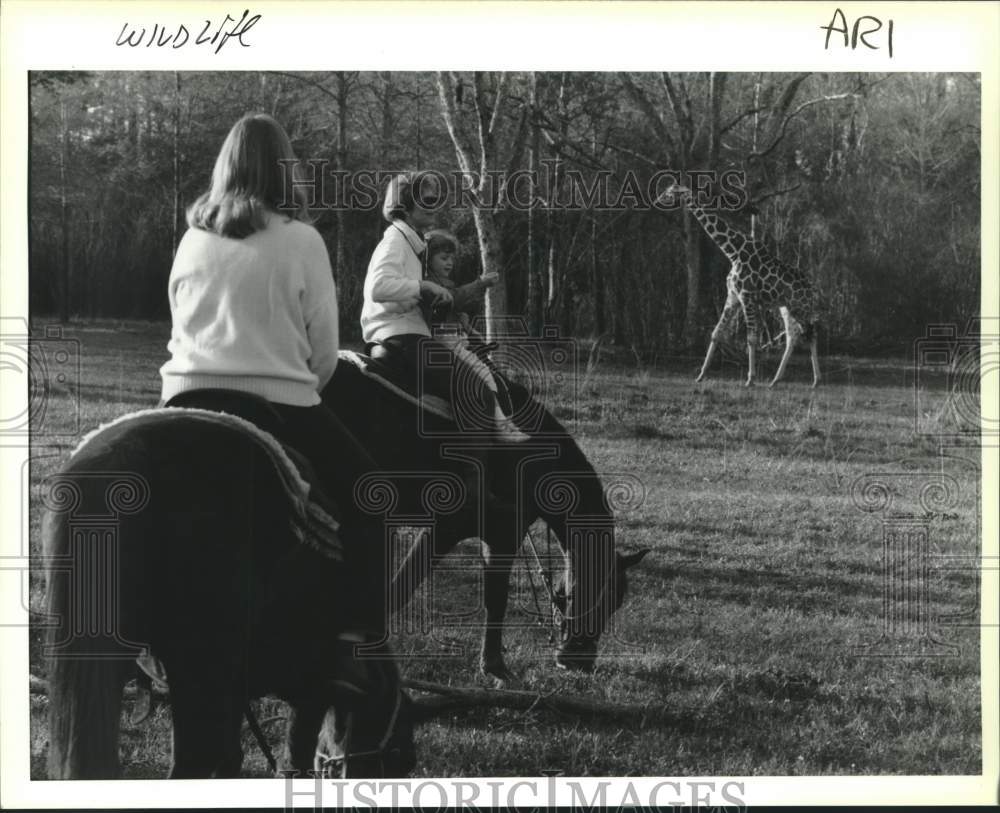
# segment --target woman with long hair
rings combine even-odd
[[[352,596],[345,596],[343,618],[338,619],[346,660],[356,641],[385,637],[385,557],[382,527],[355,505],[354,486],[358,479],[378,467],[322,400],[319,393],[332,377],[338,359],[338,307],[330,260],[322,237],[308,221],[307,207],[295,184],[297,160],[287,133],[271,116],[250,113],[233,125],[218,154],[209,188],[187,211],[188,228],[177,249],[168,285],[172,325],[169,360],[161,367],[163,401],[172,406],[219,406],[222,410],[240,412],[240,394],[265,399],[280,419],[267,428],[309,460],[325,489],[344,511],[344,542],[351,571]],[[351,659],[346,672],[361,683],[364,671]],[[244,417],[255,418],[252,408]]]

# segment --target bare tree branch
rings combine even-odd
[[[507,71],[501,71],[494,92],[493,108],[489,124],[487,134],[491,141],[495,134],[495,130],[499,112],[501,107],[500,101],[502,97],[503,91],[506,81],[507,75]]]
[[[720,126],[720,136],[725,134],[732,129],[743,120],[757,113],[761,112],[766,108],[755,107],[747,110],[741,113],[732,119],[727,124]]]
[[[626,90],[640,108],[658,138],[667,146],[667,150],[671,153],[676,153],[676,145],[662,118],[645,93],[632,79],[628,74],[622,74],[621,79]]]
[[[473,81],[473,103],[477,115],[479,144],[480,148],[480,168],[481,176],[485,178],[488,168],[488,157],[492,152],[491,148],[492,136],[490,129],[491,116],[487,108],[487,101],[485,97],[484,76],[483,71],[475,71]]]
[[[449,72],[437,72],[436,77],[439,95],[446,127],[453,142],[459,166],[463,173],[471,176],[473,172],[472,167],[472,151],[471,146],[457,125],[458,118],[454,98],[454,75]],[[480,178],[480,183],[484,179]]]
[[[318,82],[300,74],[278,71],[269,71],[272,73],[282,76],[292,78],[309,85],[319,90],[323,93],[336,101],[337,99],[337,94],[319,82]]]
[[[692,123],[689,115],[690,111],[689,105],[685,110],[685,105],[682,99],[681,95],[675,87],[673,81],[668,73],[665,72],[661,74],[661,81],[667,93],[676,120],[686,143],[690,146],[690,136],[692,127]]]
[[[808,71],[797,75],[790,80],[783,90],[778,102],[774,108],[775,115],[780,118],[785,115],[799,89],[801,83],[811,75]]]
[[[709,151],[709,165],[715,167],[718,162],[721,143],[721,110],[727,82],[728,74],[724,72],[710,74],[709,94],[710,98]]]
[[[769,199],[781,196],[782,195],[787,194],[800,188],[802,184],[798,183],[791,187],[777,190],[755,198],[749,201],[749,205],[758,205]]]
[[[840,100],[847,98],[857,97],[858,93],[852,92],[824,96],[801,103],[792,113],[786,115],[782,123],[780,131],[769,146],[763,150],[749,153],[748,160],[758,160],[766,156],[772,152],[785,137],[789,123],[800,113],[807,108],[820,103]]]
[[[544,694],[527,691],[495,690],[448,686],[421,680],[408,679],[404,681],[404,687],[434,694],[436,698],[417,700],[416,705],[420,710],[419,717],[426,719],[436,714],[457,709],[478,707],[532,710],[539,707],[579,717],[612,717],[616,719],[642,720],[664,714],[664,708],[650,705],[625,705],[605,703],[581,697],[552,694]]]
[[[529,109],[527,103],[523,105],[506,171],[503,176],[502,185],[496,200],[501,201],[506,199],[508,181],[513,174],[517,170],[522,158],[527,139],[529,116]]]
[[[604,148],[609,149],[639,160],[653,167],[662,167],[663,161],[657,161],[647,156],[630,149],[615,144],[605,140],[603,143]]]

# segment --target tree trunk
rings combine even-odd
[[[383,82],[383,92],[381,110],[381,125],[379,155],[380,159],[379,166],[384,169],[387,165],[389,149],[394,127],[393,104],[394,81],[392,72],[387,71],[380,74]]]
[[[347,163],[347,141],[348,137],[347,120],[347,114],[350,89],[348,76],[343,72],[337,73],[338,134],[336,156],[336,170],[346,171]],[[336,224],[335,237],[334,264],[333,271],[335,284],[339,290],[343,290],[345,281],[346,259],[345,245],[347,232],[346,215],[344,207],[338,205],[335,209],[335,220]]]
[[[496,165],[495,130],[503,100],[503,87],[505,80],[502,74],[496,76],[492,92],[492,104],[488,100],[489,89],[486,75],[480,72],[474,74],[473,86],[475,114],[470,126],[476,133],[475,146],[461,120],[462,113],[456,99],[458,94],[454,75],[449,72],[437,72],[436,81],[443,118],[454,148],[460,170],[468,176],[478,178],[472,210],[479,240],[483,273],[495,272],[500,275],[499,283],[488,289],[485,299],[486,340],[494,340],[495,318],[507,314],[506,280],[503,275],[502,247],[495,213],[483,198],[488,180],[487,172]]]
[[[181,208],[180,183],[180,149],[179,144],[181,109],[181,77],[179,71],[174,71],[175,83],[175,95],[173,141],[173,207],[172,242],[172,256],[175,255],[179,243],[182,213]]]
[[[59,317],[61,322],[65,324],[69,319],[70,305],[70,264],[69,241],[70,216],[68,198],[66,172],[68,157],[69,136],[66,100],[61,100],[60,105],[61,124],[62,128],[60,156],[60,215],[62,246],[62,256]]]
[[[389,167],[389,155],[393,132],[395,128],[395,118],[393,114],[392,92],[393,86],[393,74],[386,71],[383,75],[384,85],[384,95],[382,100],[379,163],[379,169],[396,169],[396,167]],[[374,226],[373,242],[377,243],[381,237],[383,229],[386,225],[381,216],[373,217],[371,221]],[[417,120],[418,126],[416,147],[418,155],[418,161],[417,166],[419,166],[419,87],[417,97]]]
[[[608,290],[611,301],[612,329],[615,346],[621,347],[626,344],[626,340],[624,327],[626,320],[626,306],[627,296],[625,289],[624,272],[612,273],[608,282]],[[609,250],[610,256],[617,258],[623,268],[622,251],[617,235],[614,229],[611,233]]]
[[[473,209],[473,215],[480,247],[480,254],[483,273],[495,272],[500,274],[500,282],[489,289],[490,295],[485,298],[485,315],[488,327],[493,325],[496,318],[507,314],[507,295],[504,275],[502,271],[500,237],[494,213],[487,208],[478,206]]]
[[[692,214],[685,212],[683,228],[686,266],[686,308],[684,324],[684,342],[689,349],[697,349],[705,340],[700,322],[701,316],[701,278],[702,274],[700,242],[702,229]]]
[[[556,105],[560,123],[560,131],[552,145],[553,151],[551,183],[548,192],[549,204],[546,221],[548,244],[547,275],[548,286],[546,304],[546,313],[548,320],[559,323],[561,316],[565,317],[569,292],[563,289],[557,271],[560,252],[560,235],[556,215],[556,205],[560,198],[563,173],[563,163],[561,151],[568,129],[565,100],[567,75],[564,71],[560,76]]]
[[[530,335],[540,337],[542,328],[542,296],[539,263],[540,251],[537,216],[535,208],[532,204],[527,213],[527,315]],[[538,80],[537,73],[532,72],[530,82],[530,97],[532,132],[529,153],[530,200],[534,202],[538,193],[537,177],[540,142],[540,135],[537,119],[537,88]]]
[[[588,213],[590,218],[590,257],[591,287],[593,300],[593,328],[598,338],[606,332],[604,282],[603,275],[599,272],[597,247],[598,243],[597,214],[593,210]],[[596,129],[592,141],[592,153],[597,154],[597,135]]]

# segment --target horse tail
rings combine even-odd
[[[73,595],[73,575],[56,570],[48,572],[47,609],[53,624],[49,633],[49,670],[48,674],[49,716],[48,774],[50,779],[114,779],[119,775],[119,723],[122,705],[122,692],[129,664],[120,657],[109,657],[110,648],[115,644],[110,635],[73,635],[75,623],[73,615],[89,597]],[[42,524],[47,554],[65,557],[70,552],[68,517],[64,514],[47,513]],[[83,554],[74,554],[70,566],[74,569],[94,564],[89,544],[75,544],[73,548]]]

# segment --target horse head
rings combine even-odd
[[[615,552],[608,568],[604,571],[602,583],[597,590],[583,590],[584,595],[591,594],[594,601],[587,601],[585,597],[579,598],[571,604],[570,596],[580,591],[581,585],[568,585],[570,570],[560,574],[553,590],[553,602],[561,617],[561,635],[555,661],[560,668],[582,671],[592,671],[596,660],[598,640],[611,616],[623,606],[628,586],[627,571],[639,563],[650,552],[650,548],[643,548],[632,553],[626,554]]]
[[[339,698],[326,715],[320,733],[314,765],[317,775],[329,778],[396,778],[408,776],[417,763],[413,736],[414,726],[412,701],[402,687],[399,672],[388,650],[382,649],[383,656],[367,660],[373,687],[364,698]]]

